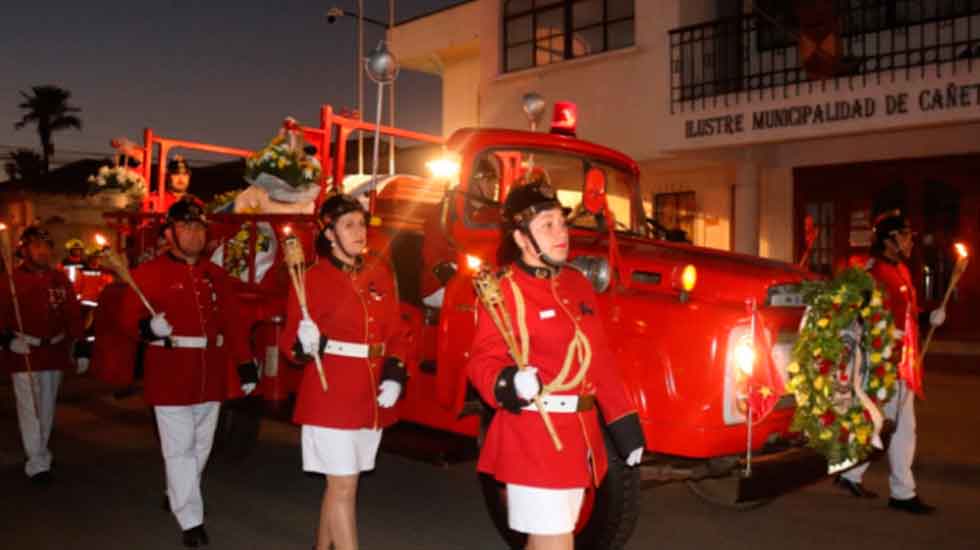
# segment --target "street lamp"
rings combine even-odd
[[[357,88],[357,107],[361,118],[364,118],[364,83],[363,78],[364,72],[361,65],[365,59],[363,45],[364,41],[363,32],[363,22],[374,24],[386,30],[393,28],[394,22],[394,0],[389,0],[389,23],[387,24],[379,20],[364,16],[363,0],[358,0],[358,7],[356,12],[348,11],[335,6],[329,8],[325,15],[328,24],[333,24],[343,17],[353,17],[357,19],[357,43],[355,65]],[[358,130],[358,174],[364,174],[364,156],[363,133]],[[395,87],[391,82],[389,109],[389,125],[394,127],[394,109]],[[392,138],[389,149],[389,172],[394,174],[394,142]]]

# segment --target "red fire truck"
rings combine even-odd
[[[410,378],[399,411],[406,422],[478,440],[487,411],[467,386],[464,369],[474,329],[476,299],[471,279],[477,267],[494,264],[500,207],[509,189],[535,178],[548,180],[570,212],[572,264],[590,279],[598,294],[603,318],[622,375],[642,420],[650,456],[640,468],[629,469],[611,452],[610,473],[600,489],[588,492],[576,534],[576,548],[621,548],[637,523],[640,488],[667,481],[684,481],[703,499],[733,506],[750,506],[826,473],[826,463],[803,450],[788,431],[794,407],[792,396],[783,396],[772,413],[750,427],[746,422],[746,376],[760,356],[770,356],[780,368],[786,368],[803,309],[797,285],[810,274],[786,263],[658,239],[641,201],[638,164],[624,153],[575,138],[573,105],[560,105],[552,133],[486,128],[459,130],[447,139],[381,126],[385,137],[434,145],[439,158],[429,163],[431,174],[387,176],[367,189],[373,219],[370,234],[373,249],[387,251],[395,268],[401,292],[403,328],[413,347],[406,363]],[[269,404],[286,402],[298,384],[300,371],[288,367],[274,345],[285,308],[287,282],[272,269],[262,281],[255,282],[255,246],[248,246],[249,269],[239,289],[253,325],[253,349],[264,371],[259,393]],[[345,181],[348,138],[356,131],[374,131],[374,124],[341,116],[325,105],[317,127],[302,127],[304,138],[319,149],[324,191]],[[220,242],[245,229],[253,244],[263,223],[279,235],[288,224],[312,253],[314,222],[312,215],[219,214],[212,217],[212,236]],[[163,214],[115,212],[107,215],[133,260],[156,243],[155,226]],[[245,157],[248,151],[162,137],[145,130],[143,176],[149,182],[152,162],[179,148]],[[509,545],[522,549],[521,536],[507,530],[502,487],[490,479],[481,479],[488,510]],[[763,323],[771,348],[754,338],[753,318]],[[449,266],[451,275],[432,284],[433,269]],[[166,181],[165,162],[157,162],[157,182]],[[758,304],[753,316],[746,304]]]

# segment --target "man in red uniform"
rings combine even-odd
[[[98,306],[98,300],[102,291],[107,285],[112,283],[114,279],[111,273],[100,267],[102,250],[98,248],[89,251],[84,266],[78,274],[75,285],[81,305],[93,308]]]
[[[872,255],[867,268],[879,287],[884,293],[883,304],[893,315],[896,326],[902,332],[900,349],[891,350],[891,354],[902,354],[899,369],[900,378],[896,395],[884,407],[885,415],[895,422],[896,426],[887,451],[890,469],[890,508],[916,514],[927,514],[934,511],[934,507],[925,503],[917,496],[915,482],[912,472],[916,443],[914,403],[915,394],[922,395],[922,377],[918,360],[918,327],[920,310],[917,301],[916,288],[906,264],[910,256],[913,244],[913,236],[907,219],[898,209],[881,214],[875,221]],[[835,479],[838,485],[858,497],[873,498],[877,494],[863,487],[862,478],[869,464],[865,463],[850,470]],[[928,322],[933,326],[939,327],[945,320],[945,310],[937,309],[928,314]]]
[[[607,470],[607,457],[595,402],[599,404],[617,450],[630,467],[640,463],[645,442],[638,417],[620,379],[603,328],[596,297],[589,281],[575,270],[563,266],[569,254],[568,231],[561,207],[551,187],[543,183],[532,183],[511,190],[504,205],[504,234],[499,259],[502,265],[512,264],[500,278],[504,304],[520,341],[523,334],[530,335],[526,360],[527,368],[519,371],[501,334],[482,304],[478,314],[477,329],[466,372],[485,402],[498,409],[488,429],[477,468],[506,484],[509,524],[512,529],[529,534],[528,549],[572,550],[574,543],[573,532],[586,486],[599,486]],[[532,399],[540,395],[564,449],[558,452]],[[572,356],[571,370],[566,370],[568,356]]]
[[[221,402],[230,395],[226,385],[231,367],[236,364],[243,391],[249,394],[257,382],[257,374],[247,341],[246,330],[236,315],[238,309],[230,278],[223,270],[203,257],[207,236],[207,226],[203,203],[189,196],[174,204],[168,211],[164,233],[171,246],[169,251],[141,265],[133,271],[133,278],[156,313],[151,315],[136,293],[130,290],[122,299],[120,324],[132,340],[142,340],[146,347],[143,358],[145,399],[154,409],[165,465],[169,505],[183,532],[183,544],[188,547],[207,545],[209,541],[203,525],[204,507],[200,487],[201,477],[211,450]]]
[[[83,268],[85,263],[84,244],[79,238],[71,238],[65,243],[64,247],[68,254],[62,261],[59,267],[65,272],[69,279],[74,284],[77,280],[79,271]]]
[[[297,362],[306,364],[295,407],[294,422],[302,425],[303,470],[326,475],[326,486],[321,506],[316,549],[356,550],[358,546],[356,527],[356,495],[359,473],[373,469],[383,429],[396,421],[393,407],[401,395],[406,375],[402,360],[404,343],[401,337],[398,290],[392,269],[383,257],[365,252],[367,241],[367,213],[359,202],[348,195],[335,195],[324,201],[319,213],[322,228],[319,247],[330,251],[305,273],[309,317],[304,315],[293,288],[288,301],[286,323],[280,343],[282,350]],[[328,388],[324,392],[312,358],[313,354],[320,354]]]
[[[13,270],[13,296],[9,279],[0,284],[0,346],[3,350],[2,362],[11,372],[23,445],[27,458],[24,471],[33,481],[41,483],[49,481],[52,458],[48,443],[53,424],[56,398],[63,371],[72,367],[72,357],[81,371],[87,368],[88,356],[81,345],[74,345],[82,337],[82,323],[79,306],[71,283],[63,271],[52,268],[53,241],[47,231],[36,227],[28,227],[21,237],[19,250],[24,262]]]

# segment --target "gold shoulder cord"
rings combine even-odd
[[[561,369],[554,379],[543,388],[542,395],[546,395],[554,392],[563,391],[576,387],[582,382],[591,364],[592,352],[590,343],[572,314],[564,306],[552,287],[552,294],[574,325],[574,334],[568,346],[565,358]],[[515,306],[521,341],[521,350],[525,365],[528,356],[529,334],[526,324],[525,307],[524,299],[521,291],[514,281],[510,278],[511,289],[515,298]],[[566,381],[572,366],[573,359],[577,359],[579,368],[572,380]]]

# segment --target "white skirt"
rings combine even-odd
[[[508,523],[511,529],[522,533],[544,535],[558,535],[572,532],[578,519],[584,495],[584,488],[564,489],[552,489],[512,484],[507,484]]]
[[[304,471],[321,473],[328,475],[355,475],[361,472],[373,470],[382,435],[382,430],[362,429],[339,429],[308,425],[302,425],[301,434],[302,457]]]

